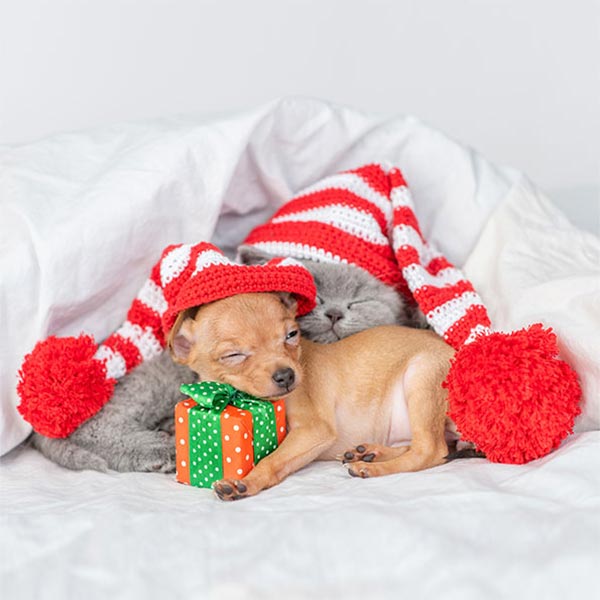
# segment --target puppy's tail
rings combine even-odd
[[[108,464],[103,458],[76,444],[67,439],[48,438],[34,432],[30,440],[31,445],[42,453],[45,457],[59,465],[72,470],[93,470],[104,472],[108,471]]]

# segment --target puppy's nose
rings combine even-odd
[[[288,367],[289,368],[278,369],[272,376],[273,381],[277,384],[277,386],[283,389],[288,389],[294,383],[295,379],[295,373],[293,369]]]
[[[324,314],[331,320],[332,324],[334,324],[339,320],[343,318],[343,313],[340,309],[332,308],[327,310]]]

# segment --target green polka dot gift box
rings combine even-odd
[[[286,435],[285,409],[284,400],[271,401],[263,400],[244,393],[229,385],[215,382],[200,382],[182,385],[180,390],[190,398],[177,403],[175,410],[176,467],[176,478],[178,482],[199,487],[211,487],[214,482],[224,478],[242,478],[263,458],[275,450]]]

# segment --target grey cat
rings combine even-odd
[[[118,381],[111,399],[99,412],[80,426],[67,439],[53,439],[33,432],[30,443],[46,457],[64,467],[76,470],[89,469],[98,470],[171,472],[175,470],[175,444],[172,428],[174,405],[184,398],[178,389],[181,384],[194,382],[197,376],[188,368],[172,362],[169,352],[164,352],[157,357],[141,365]]]
[[[53,439],[34,433],[30,442],[46,457],[64,467],[77,470],[85,469],[127,471],[145,471],[172,472],[175,468],[175,446],[172,429],[174,405],[183,398],[179,391],[180,384],[195,381],[195,375],[191,370],[172,361],[169,352],[163,352],[160,356],[143,364],[118,381],[111,399],[102,410],[83,424],[67,439]],[[373,326],[391,324],[420,326],[420,317],[413,315],[398,293],[362,269],[349,265],[302,261],[314,277],[317,289],[317,305],[312,312],[298,319],[302,334],[315,342],[330,343]],[[249,247],[241,247],[239,257],[246,264],[257,264],[265,262],[272,257]]]

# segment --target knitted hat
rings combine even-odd
[[[399,289],[409,296],[400,273],[389,238],[392,226],[393,213],[392,196],[402,196],[408,189],[398,170],[398,177],[390,178],[388,174],[380,165],[372,164],[325,178],[300,192],[277,211],[269,222],[252,230],[240,248],[253,247],[270,255],[314,260],[318,262],[347,263],[363,268],[386,284]]]
[[[116,380],[143,362],[160,354],[166,345],[166,337],[180,311],[241,293],[277,291],[290,292],[297,297],[299,315],[305,314],[314,308],[316,292],[312,276],[301,264],[291,259],[275,259],[259,266],[238,265],[229,260],[213,245],[203,242],[195,245],[184,244],[167,247],[129,309],[125,323],[98,346],[89,335],[66,338],[51,337],[37,344],[31,353],[26,356],[19,374],[18,394],[21,400],[18,410],[37,432],[50,437],[66,437],[85,421],[98,412],[111,397]]]
[[[539,324],[511,334],[491,333],[489,316],[481,299],[465,276],[425,240],[418,224],[410,191],[400,170],[373,164],[328,177],[304,190],[277,211],[271,221],[254,229],[239,249],[252,247],[272,255],[336,263],[347,263],[363,268],[386,284],[392,285],[416,302],[434,330],[458,351],[444,385],[449,391],[449,414],[465,439],[472,440],[492,461],[522,463],[549,453],[570,432],[579,409],[580,390],[576,374],[558,355],[556,336]]]

